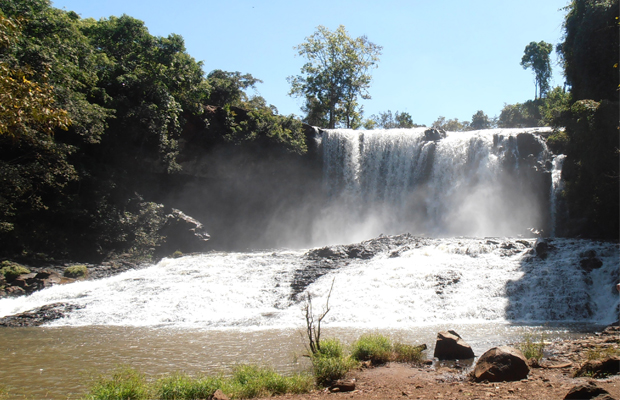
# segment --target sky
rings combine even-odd
[[[562,25],[568,0],[319,0],[309,1],[287,0],[128,0],[88,1],[84,0],[51,0],[54,7],[78,13],[82,18],[106,18],[126,14],[143,21],[153,36],[167,36],[172,33],[183,36],[188,54],[202,62],[206,74],[215,69],[248,73],[262,81],[251,94],[261,95],[283,115],[301,115],[302,99],[289,96],[290,87],[287,77],[299,74],[305,58],[298,56],[295,48],[322,25],[333,31],[343,24],[351,37],[367,36],[368,40],[383,47],[378,67],[372,71],[371,99],[362,101],[365,117],[387,111],[409,113],[415,123],[430,125],[440,116],[467,121],[480,109],[490,117],[499,116],[503,106],[533,99],[535,94],[534,73],[519,66],[527,43],[543,41],[556,45],[562,40]],[[553,72],[551,86],[563,85],[564,79],[554,50],[552,54]]]

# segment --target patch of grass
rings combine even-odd
[[[70,266],[65,269],[63,273],[64,276],[70,278],[74,278],[74,279],[86,277],[88,274],[88,270],[86,266],[87,265],[83,265],[79,264],[81,265],[76,265]]]
[[[1,384],[0,385],[0,400],[3,400],[8,399],[9,393],[8,388],[5,386]]]
[[[213,395],[215,391],[223,386],[221,377],[192,377],[186,374],[177,373],[157,380],[155,391],[157,393],[156,397],[162,400],[195,399],[206,399]]]
[[[597,346],[587,350],[586,353],[586,359],[591,361],[604,359],[609,357],[616,356],[620,356],[620,349],[612,347],[605,347]]]
[[[92,384],[88,394],[82,399],[87,400],[142,400],[153,399],[152,390],[143,374],[132,368],[128,367],[119,367],[108,377],[103,375],[96,378]]]
[[[418,363],[423,360],[422,349],[421,347],[402,343],[400,342],[396,342],[393,344],[394,356],[394,361],[405,363]]]
[[[261,397],[268,397],[290,393],[305,393],[311,390],[313,386],[312,377],[307,375],[299,374],[287,377],[279,374],[272,369],[251,365],[241,365],[233,368],[233,375],[230,379],[226,379],[223,384],[222,391],[232,398],[239,399]]]
[[[20,264],[6,260],[0,263],[0,274],[4,275],[5,279],[10,282],[17,278],[19,275],[26,274],[30,273],[30,270],[24,266]]]
[[[259,397],[268,397],[290,393],[296,394],[309,392],[314,386],[313,379],[310,375],[298,374],[290,376],[283,376],[271,369],[250,365],[241,365],[234,368],[232,376],[227,378],[220,376],[199,376],[195,377],[182,373],[178,373],[161,378],[153,382],[148,382],[143,375],[132,368],[122,367],[113,372],[110,377],[98,377],[93,383],[88,394],[82,399],[87,400],[144,400],[148,399],[175,400],[204,399],[211,397],[218,388],[232,399],[243,399]]]
[[[389,337],[379,334],[363,334],[357,341],[352,344],[351,357],[359,361],[370,361],[374,364],[382,364],[392,360],[393,356],[393,348],[392,341]]]
[[[359,365],[358,361],[349,356],[332,357],[319,353],[318,353],[311,356],[313,374],[317,385],[324,387],[328,386],[335,381],[342,378],[351,370],[355,368]]]
[[[534,358],[539,361],[543,358],[545,345],[544,340],[544,336],[542,333],[538,342],[537,342],[532,334],[525,334],[522,342],[517,345],[517,348],[523,353],[524,357],[528,360]]]

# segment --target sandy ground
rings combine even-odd
[[[356,386],[353,392],[333,392],[327,389],[302,395],[289,395],[278,397],[278,399],[296,400],[309,399],[435,399],[449,400],[474,399],[501,399],[562,400],[573,386],[590,382],[608,391],[612,398],[620,400],[620,375],[615,375],[600,379],[581,377],[577,378],[573,377],[576,370],[586,361],[589,350],[612,347],[617,350],[620,343],[620,331],[616,330],[612,334],[592,336],[588,338],[552,343],[545,348],[547,356],[540,362],[542,367],[531,369],[527,379],[513,382],[487,383],[475,383],[469,377],[472,367],[449,367],[436,362],[432,365],[419,366],[395,363],[353,371],[346,378],[355,380]]]

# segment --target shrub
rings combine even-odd
[[[422,348],[418,346],[415,346],[398,342],[393,344],[394,356],[395,361],[399,362],[408,363],[417,363],[422,361]]]
[[[363,334],[357,341],[353,343],[351,355],[354,359],[361,361],[371,361],[372,363],[379,364],[385,363],[393,359],[393,347],[391,339],[386,336],[379,334]]]
[[[544,341],[544,335],[541,334],[540,340],[537,344],[531,334],[526,334],[524,337],[524,341],[518,344],[517,347],[523,354],[527,360],[534,358],[537,360],[541,360],[543,357],[543,351],[545,346]]]
[[[65,277],[72,278],[81,278],[87,276],[88,272],[87,266],[79,264],[81,265],[76,265],[70,266],[65,269],[63,274]]]
[[[139,373],[134,369],[127,367],[120,367],[113,372],[111,377],[107,377],[101,376],[95,379],[90,389],[90,392],[85,396],[84,400],[144,400],[153,398],[150,388],[143,374]]]
[[[328,386],[333,382],[344,377],[349,371],[358,366],[358,362],[350,357],[329,357],[329,356],[318,353],[311,356],[312,366],[313,372],[317,385],[322,386]]]
[[[312,378],[308,376],[299,374],[288,377],[283,376],[271,369],[260,367],[253,365],[241,365],[233,368],[233,376],[223,384],[222,390],[234,398],[270,397],[276,395],[280,395],[288,393],[301,393],[308,392],[312,387]]]
[[[0,273],[4,276],[6,280],[10,282],[17,278],[19,275],[31,273],[29,269],[20,264],[8,261],[3,261],[0,265]]]
[[[334,358],[344,357],[344,346],[340,340],[335,338],[330,338],[320,342],[320,349],[318,352],[319,354],[327,357]]]
[[[593,361],[603,359],[609,357],[616,356],[620,356],[620,349],[612,347],[607,347],[595,346],[595,347],[587,350],[586,355],[587,360]]]
[[[209,398],[218,389],[222,387],[222,379],[219,377],[202,377],[194,378],[184,374],[176,374],[162,378],[157,382],[156,387],[157,398],[164,400],[189,399],[194,399]]]
[[[180,251],[179,250],[175,251],[172,255],[172,258],[179,258],[183,256],[183,253]]]

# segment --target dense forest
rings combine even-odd
[[[313,146],[309,122],[326,121],[336,127],[336,106],[324,104],[297,80],[298,92],[308,97],[305,118],[281,115],[261,97],[248,97],[245,91],[261,81],[250,74],[217,70],[205,74],[201,64],[188,54],[180,35],[152,36],[143,22],[126,15],[97,20],[80,18],[76,13],[52,8],[48,0],[5,0],[0,5],[0,236],[2,257],[63,258],[97,261],[121,255],[147,259],[169,250],[161,233],[171,208],[177,206],[215,229],[235,221],[219,219],[208,210],[216,204],[230,215],[260,214],[271,200],[266,194],[277,193],[282,202],[295,203],[319,190],[302,182],[317,172],[312,168]],[[453,130],[552,125],[559,129],[549,140],[554,148],[567,154],[564,173],[568,221],[566,234],[617,239],[619,230],[618,139],[618,3],[614,0],[574,0],[566,9],[563,40],[556,48],[562,58],[567,89],[555,88],[536,99],[522,104],[506,105],[497,120],[490,120],[481,110],[465,123],[440,117],[433,126]],[[390,111],[364,119],[354,112],[355,97],[349,96],[341,114],[349,127],[416,127],[408,114]],[[173,194],[197,187],[210,191],[211,200],[198,205]],[[244,186],[247,195],[233,203],[226,195],[230,185]],[[225,247],[232,234],[213,239],[214,246]],[[242,233],[249,236],[261,235],[259,230]],[[255,186],[257,175],[267,179]],[[377,56],[381,47],[369,47]]]

